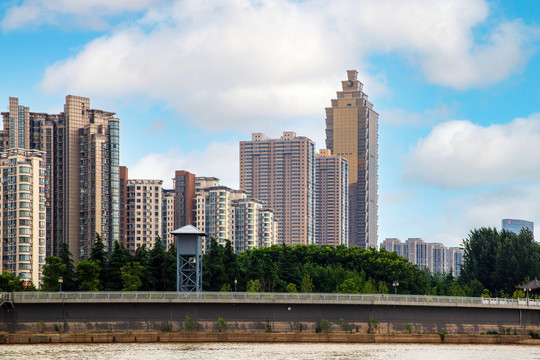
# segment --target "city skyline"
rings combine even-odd
[[[201,176],[217,176],[227,187],[238,188],[238,143],[258,130],[273,138],[288,130],[315,141],[317,150],[325,148],[325,109],[347,69],[356,69],[379,115],[379,243],[386,237],[418,237],[456,247],[472,228],[483,226],[500,227],[500,218],[515,218],[539,221],[540,169],[533,154],[539,151],[540,119],[538,107],[540,64],[537,48],[540,32],[536,15],[540,9],[536,2],[472,1],[442,1],[430,4],[388,1],[345,1],[337,3],[274,1],[225,3],[215,0],[204,5],[164,0],[146,0],[128,5],[124,3],[88,1],[76,7],[63,7],[60,3],[28,0],[0,5],[1,41],[10,52],[1,71],[0,97],[5,112],[11,95],[33,111],[59,115],[66,94],[91,97],[93,106],[117,113],[122,139],[121,164],[128,167],[133,178],[163,179],[163,187],[171,190],[174,171],[182,168]]]

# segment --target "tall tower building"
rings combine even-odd
[[[43,151],[14,148],[0,153],[0,171],[3,181],[3,185],[0,189],[0,196],[2,200],[2,210],[0,214],[0,225],[2,236],[2,255],[0,259],[2,271],[7,271],[18,276],[26,283],[32,283],[37,287],[39,286],[46,255],[46,221],[45,192],[46,168]]]
[[[196,175],[184,170],[176,170],[173,180],[175,194],[174,213],[174,222],[175,230],[186,225],[194,224],[194,213],[193,215],[195,200],[195,176]]]
[[[341,156],[331,155],[330,150],[325,149],[321,149],[316,156],[316,239],[317,245],[333,245],[331,246],[343,245],[348,246],[349,234],[349,223],[348,219],[349,213],[348,172],[349,172],[347,159]]]
[[[67,95],[63,113],[58,114],[32,113],[28,108],[18,105],[18,98],[10,98],[9,112],[2,113],[5,128],[0,133],[0,150],[19,148],[46,151],[45,165],[49,175],[45,180],[45,194],[47,229],[47,255],[58,255],[61,243],[68,242],[75,261],[88,256],[96,232],[100,233],[107,247],[111,248],[112,242],[119,239],[119,122],[114,113],[90,108],[89,98]]]
[[[337,91],[337,99],[331,99],[331,107],[326,108],[326,146],[335,155],[341,155],[349,160],[349,206],[350,210],[349,223],[349,246],[377,247],[377,237],[378,227],[377,223],[378,197],[378,115],[373,109],[373,105],[368,101],[368,97],[363,91],[363,85],[357,78],[358,71],[353,70],[347,70],[348,79],[342,82],[342,91]]]
[[[308,138],[298,136],[293,132],[284,132],[280,139],[268,139],[261,133],[252,133],[252,141],[240,141],[240,188],[256,198],[262,201],[264,205],[273,209],[278,225],[278,244],[284,243],[288,245],[307,244],[315,244],[315,143]]]

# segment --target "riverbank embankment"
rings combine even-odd
[[[0,333],[0,344],[79,343],[209,343],[213,342],[246,343],[374,343],[449,344],[493,344],[540,345],[540,340],[532,338],[528,335],[483,335],[461,334],[380,334],[336,333],[310,333],[306,332],[286,333],[217,332],[199,332],[181,331],[179,332],[123,332],[115,333],[111,332],[99,333]]]

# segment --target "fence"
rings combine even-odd
[[[374,303],[383,304],[387,303],[408,305],[421,304],[461,304],[465,305],[470,304],[516,307],[529,306],[540,306],[539,300],[533,299],[516,299],[494,298],[466,297],[419,295],[383,294],[352,294],[330,293],[269,293],[247,292],[144,292],[24,292],[0,293],[0,303],[4,302],[23,303],[68,301],[69,302],[105,302],[109,301],[136,302],[183,302],[229,302],[233,301],[244,302],[290,302],[321,303]]]

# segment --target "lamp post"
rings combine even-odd
[[[235,276],[234,283],[234,290],[236,293],[237,289],[237,279]]]
[[[58,281],[60,288],[60,290],[58,291],[62,292],[62,288],[63,278],[62,276],[59,276]]]
[[[394,288],[395,292],[394,290],[394,293],[397,294],[397,287],[399,286],[399,282],[398,280],[394,280],[392,284]]]
[[[529,292],[532,290],[528,288],[525,290],[527,291],[526,298],[526,305],[529,306]]]

